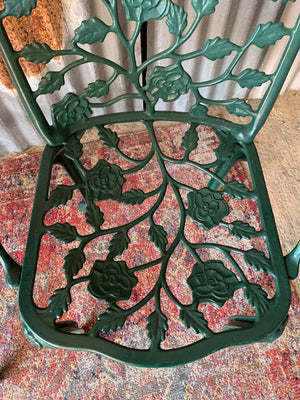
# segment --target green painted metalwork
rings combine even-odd
[[[299,18],[294,28],[287,28],[281,23],[259,24],[244,45],[238,45],[225,38],[208,39],[201,49],[185,53],[177,51],[189,39],[204,16],[214,13],[219,0],[190,0],[194,11],[193,19],[189,24],[186,10],[169,0],[142,1],[122,0],[127,20],[135,22],[135,28],[130,39],[125,36],[119,21],[117,0],[102,0],[111,18],[111,26],[95,17],[85,21],[78,27],[68,50],[53,51],[46,43],[34,43],[27,45],[19,52],[13,51],[2,25],[0,29],[0,50],[25,107],[38,131],[49,142],[42,159],[20,287],[19,304],[24,323],[24,330],[29,340],[40,347],[61,347],[93,350],[122,361],[145,366],[166,366],[192,361],[224,347],[264,340],[273,340],[283,331],[290,302],[290,293],[286,263],[290,271],[288,276],[294,277],[297,271],[298,249],[284,260],[281,250],[258,158],[252,141],[268,115],[299,47],[300,39]],[[78,243],[65,256],[63,266],[65,285],[57,288],[50,297],[48,306],[43,308],[36,306],[32,296],[41,240],[46,233],[62,243]],[[106,311],[101,313],[89,333],[78,335],[62,331],[57,321],[66,313],[72,303],[71,290],[83,282],[87,283],[88,295],[107,303]],[[112,73],[108,80],[99,79],[90,84],[80,93],[68,93],[58,102],[51,106],[52,126],[48,125],[37,103],[38,97],[56,92],[64,85],[66,75],[75,68],[91,62],[111,67]],[[255,317],[239,316],[231,320],[221,333],[212,331],[204,314],[199,311],[199,304],[212,303],[220,308],[241,289],[249,305],[255,308]],[[261,48],[271,45],[288,35],[288,42],[280,63],[274,73],[268,75],[261,71],[247,68],[235,75],[234,69],[250,46]],[[211,242],[192,243],[186,238],[185,227],[188,219],[192,220],[207,232],[219,226],[235,238],[251,241],[256,238],[264,238],[268,246],[269,256],[253,247],[248,250]],[[153,311],[147,316],[145,329],[151,345],[144,349],[136,349],[116,344],[101,335],[122,329],[130,317],[141,310],[151,299],[154,303]],[[167,26],[173,42],[167,49],[137,64],[135,49],[143,24],[151,19],[157,19]],[[243,99],[211,100],[201,96],[201,89],[229,80],[237,82],[240,87],[253,88],[269,81],[269,88],[256,111]],[[151,149],[143,159],[130,157],[121,149],[118,135],[107,124],[142,121],[151,140]],[[168,282],[167,273],[169,261],[180,243],[196,262],[185,282],[192,295],[192,303],[186,304],[173,293]],[[80,190],[85,200],[84,214],[86,222],[94,231],[85,235],[80,234],[77,227],[66,222],[46,225],[44,219],[48,211],[65,204],[72,198],[75,190]],[[80,140],[86,130],[93,127],[97,129],[99,139],[106,148],[111,149],[133,166],[126,170],[101,158],[90,170],[82,162],[83,147]],[[122,256],[131,244],[130,230],[146,220],[149,227],[147,236],[160,252],[159,257],[130,268]],[[174,349],[164,349],[162,345],[168,332],[170,319],[161,306],[162,291],[177,310],[183,326],[201,336],[192,344]],[[158,120],[185,122],[190,124],[182,139],[183,158],[168,157],[161,149],[153,124]],[[195,83],[184,67],[184,61],[202,56],[214,61],[234,53],[231,64],[219,77]],[[136,207],[148,199],[154,199],[153,204],[145,213],[122,225],[106,228],[101,202],[108,200]],[[31,62],[48,64],[55,56],[77,55],[77,59],[59,71],[50,71],[42,78],[36,91],[32,91],[17,60],[22,57]],[[108,33],[117,34],[130,61],[130,67],[127,71],[119,64],[85,49],[80,45],[104,42]],[[197,128],[201,123],[213,128],[221,144],[215,149],[215,161],[204,165],[193,161],[192,152],[199,146]],[[262,228],[258,230],[249,224],[238,219],[228,223],[225,218],[230,214],[229,198],[240,200],[252,198],[258,202]],[[165,227],[155,222],[155,215],[170,189],[175,196],[180,214],[179,226],[172,241]],[[137,174],[156,158],[162,178],[158,187],[148,192],[138,189],[125,190],[128,174]],[[160,273],[152,289],[144,298],[131,307],[121,307],[120,302],[129,299],[139,280],[136,273],[160,265]],[[63,158],[70,161],[68,169],[73,171],[74,185],[58,185],[48,194],[52,166],[63,144]],[[208,186],[198,189],[191,185],[181,183],[168,171],[167,164],[193,167],[209,179]],[[112,234],[105,259],[96,259],[88,274],[77,277],[86,260],[85,250],[92,241]],[[125,99],[141,99],[146,107],[144,111],[93,117],[93,110],[106,107]],[[238,160],[248,160],[254,188],[250,190],[237,180],[229,181],[225,179],[230,168]],[[276,292],[270,299],[260,284],[250,281],[242,270],[241,262],[275,280]],[[157,101],[171,102],[188,93],[194,97],[194,103],[187,113],[156,111]],[[28,0],[18,1],[4,0],[5,7],[0,17],[27,15],[36,5],[36,1]],[[111,85],[121,74],[132,83],[136,91],[105,101]],[[208,115],[209,105],[225,106],[228,112],[239,117],[251,117],[251,123],[239,124]],[[222,254],[231,268],[217,257],[204,262],[199,255],[199,249],[213,249]],[[144,85],[142,77],[149,66],[154,66]],[[167,66],[155,65],[161,61],[170,62]],[[187,192],[186,202],[181,194]]]
[[[13,52],[3,28],[1,26],[1,52],[27,110],[40,134],[51,144],[60,144],[71,134],[68,129],[58,129],[79,125],[84,125],[92,113],[93,108],[103,108],[124,99],[142,99],[146,105],[146,114],[153,116],[155,112],[155,105],[159,99],[168,102],[175,100],[184,94],[189,93],[195,97],[195,103],[189,111],[190,115],[214,122],[207,114],[208,105],[225,106],[228,112],[240,117],[251,116],[253,121],[246,125],[231,125],[232,133],[237,139],[246,142],[252,141],[264,122],[276,98],[299,47],[299,19],[293,28],[287,28],[281,23],[273,23],[259,24],[244,45],[238,46],[227,38],[208,39],[201,49],[180,55],[177,50],[188,41],[203,17],[213,13],[220,0],[193,0],[192,5],[195,10],[194,20],[187,29],[187,14],[183,8],[168,0],[151,3],[142,1],[137,5],[133,2],[123,0],[123,4],[128,20],[137,22],[131,38],[127,39],[120,26],[116,1],[103,1],[112,19],[112,24],[108,26],[98,18],[92,18],[83,22],[76,30],[71,45],[71,49],[54,51],[44,43],[34,43],[27,45],[19,52]],[[63,100],[52,106],[53,127],[48,126],[35,100],[39,96],[57,91],[64,85],[65,75],[77,67],[92,62],[112,67],[113,73],[107,81],[99,80],[90,84],[81,94],[67,93]],[[173,43],[165,50],[149,58],[138,66],[134,49],[143,23],[153,18],[163,20],[174,39]],[[285,36],[289,36],[289,41],[280,63],[274,73],[267,75],[261,71],[248,68],[236,75],[232,72],[251,45],[260,48],[272,45]],[[269,81],[269,87],[258,109],[254,110],[242,99],[237,98],[221,101],[206,99],[200,93],[202,88],[216,85],[226,81],[235,81],[243,88],[253,88]],[[228,68],[217,78],[195,83],[184,69],[182,62],[202,56],[215,61],[231,54],[235,54]],[[48,72],[41,80],[37,91],[32,92],[17,61],[22,56],[29,62],[48,64],[55,56],[71,56],[79,56],[77,60],[72,62],[60,71]],[[104,41],[108,33],[114,33],[119,37],[130,61],[130,69],[127,70],[115,62],[83,49],[80,45]],[[101,98],[109,92],[109,87],[122,74],[135,86],[136,93],[123,94],[107,102],[91,103],[90,98]],[[35,1],[16,2],[12,0],[4,2],[5,8],[0,15],[1,19],[9,15],[18,16],[27,14],[37,5]],[[146,87],[142,87],[140,77],[147,68],[157,62],[168,59],[171,64],[165,67],[156,66],[150,74]]]

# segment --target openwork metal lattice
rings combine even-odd
[[[20,307],[24,322],[24,330],[29,340],[40,346],[90,349],[124,361],[144,365],[161,366],[191,361],[223,347],[258,340],[272,340],[280,334],[285,324],[290,295],[286,269],[255,149],[251,142],[267,116],[299,45],[299,19],[294,28],[287,28],[280,22],[259,24],[243,45],[238,45],[225,38],[208,39],[201,49],[185,52],[179,50],[193,34],[203,18],[214,13],[219,0],[191,0],[194,13],[190,17],[183,7],[170,0],[141,1],[127,0],[101,0],[111,18],[110,25],[95,17],[85,21],[76,29],[68,50],[53,51],[46,43],[30,43],[18,52],[14,53],[1,26],[1,51],[25,105],[39,133],[49,141],[42,161],[20,289]],[[64,255],[62,282],[51,295],[47,306],[39,306],[34,302],[32,292],[35,283],[40,244],[44,236],[48,234],[59,242],[72,245]],[[99,63],[110,68],[110,78],[93,81],[80,93],[66,93],[61,100],[51,105],[51,126],[46,120],[38,106],[38,96],[53,94],[64,86],[66,74],[86,63]],[[72,333],[63,332],[61,319],[72,305],[72,290],[85,282],[88,294],[106,305],[88,332],[75,328]],[[276,70],[271,75],[255,69],[247,68],[238,73],[233,72],[250,45],[261,49],[272,44],[288,36],[288,45]],[[267,93],[256,111],[244,99],[210,100],[201,95],[203,89],[229,80],[249,89],[268,83]],[[138,63],[136,48],[144,24],[153,18],[166,25],[172,38],[170,47]],[[207,302],[220,309],[238,293],[252,310],[251,315],[231,316],[221,330],[214,331],[202,308]],[[108,124],[142,121],[149,144],[148,150],[136,156],[129,155],[119,136]],[[36,90],[31,90],[17,61],[21,57],[30,62],[47,64],[56,56],[76,56],[61,71],[49,71],[42,77]],[[227,56],[233,57],[229,65],[218,77],[195,83],[185,67],[184,61],[204,57],[214,62]],[[65,221],[47,225],[47,217],[55,208],[65,206],[79,191],[82,201],[80,205],[86,230]],[[141,323],[145,346],[119,345],[109,337],[109,333],[128,329],[128,320],[142,310],[146,311]],[[170,120],[186,124],[176,152],[166,152],[154,126],[156,120]],[[92,44],[105,42],[107,34],[115,34],[122,44],[130,65],[129,69],[95,53]],[[88,128],[95,128],[105,155],[91,165],[85,158],[81,139]],[[92,117],[94,110],[104,108],[125,99],[138,99],[143,102],[144,111]],[[153,250],[142,263],[127,259],[128,250],[134,245],[133,231],[142,226],[146,233],[145,240]],[[189,261],[180,267],[188,271],[178,284],[183,292],[178,295],[170,276],[170,264],[180,245]],[[195,104],[185,113],[156,111],[157,101],[172,102],[186,94],[193,96]],[[12,1],[6,0],[0,17],[28,15],[37,4],[33,0]],[[208,161],[201,161],[200,124],[204,124],[214,131],[216,144]],[[174,317],[186,332],[193,332],[193,340],[187,345],[165,346],[166,337],[177,333],[170,330]],[[60,184],[49,190],[52,164],[61,161],[74,180],[73,184]],[[161,222],[157,216],[170,193],[177,211],[178,221],[172,229]],[[249,164],[253,185],[252,189],[238,179],[233,179],[230,170],[238,160],[246,160]],[[235,217],[234,207],[249,202],[255,203],[261,219],[256,227],[245,217]],[[134,216],[117,225],[107,223],[107,208],[113,210],[116,204],[128,207]],[[238,117],[250,117],[250,122],[240,124],[211,116],[208,109],[210,105],[226,107],[227,112]],[[134,289],[142,285],[140,271],[150,271],[157,267],[156,280],[142,298],[138,298]],[[111,86],[121,75],[131,83],[133,91],[107,100]],[[96,240],[103,240],[107,245],[102,257],[95,259],[87,272],[87,248]],[[131,182],[155,164],[160,177],[152,188],[141,182],[134,187]],[[135,24],[132,35],[128,38],[122,29],[119,19],[120,6],[124,8],[127,20]],[[275,284],[274,294],[267,293],[260,282],[261,273]],[[204,233],[196,242],[189,238],[187,229],[190,225]],[[203,178],[191,182],[175,172],[178,168]],[[205,234],[222,232],[225,240],[206,240]],[[266,244],[268,252],[258,249],[259,240]],[[255,272],[251,278],[245,273],[246,265]],[[143,245],[136,250],[138,255],[143,252]]]

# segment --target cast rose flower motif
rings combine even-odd
[[[198,191],[194,191],[189,193],[187,197],[188,199],[188,207],[187,212],[190,217],[194,220],[199,223],[207,230],[211,229],[219,224],[223,218],[229,214],[229,207],[225,200],[222,198],[222,194],[216,191],[214,191],[208,188],[203,188]]]
[[[122,3],[125,8],[126,13],[126,17],[128,20],[145,22],[151,19],[159,19],[163,18],[166,14],[168,10],[169,6],[169,0],[122,0]]]
[[[67,126],[78,123],[86,121],[92,112],[89,106],[89,102],[85,99],[80,97],[73,93],[67,93],[67,95],[59,102],[51,106],[52,117],[54,126],[59,127],[65,128]]]
[[[112,303],[122,300],[126,300],[130,298],[133,287],[138,283],[138,280],[134,274],[129,270],[125,261],[106,261],[96,260],[90,273],[90,282],[88,286],[88,290],[93,297]]]
[[[99,160],[95,166],[86,173],[86,184],[88,195],[94,200],[98,201],[106,199],[117,199],[121,196],[122,190],[122,186],[125,181],[122,175],[120,167],[109,163],[104,160]]]
[[[166,102],[173,101],[177,99],[183,94],[187,93],[189,89],[190,78],[188,74],[183,70],[181,66],[177,64],[175,64],[165,67],[158,66],[154,68],[149,77],[146,89],[156,100],[160,98]]]
[[[193,296],[193,300],[196,304],[207,302],[214,303],[221,307],[229,298],[233,297],[234,292],[239,288],[239,282],[234,273],[227,269],[221,261],[215,260],[210,260],[200,265],[198,263],[194,265],[191,275],[188,277],[187,282],[192,290]]]

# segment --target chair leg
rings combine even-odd
[[[61,146],[57,151],[54,157],[54,163],[57,164],[61,165],[66,171],[74,182],[75,183],[81,183],[85,180],[82,174],[75,165],[71,159],[67,158],[64,154],[64,146]],[[86,193],[85,188],[81,188],[79,189],[85,200],[86,196]]]
[[[20,281],[21,269],[23,268],[13,260],[6,251],[0,243],[0,260],[5,270],[6,278],[6,284],[12,289],[18,289]]]

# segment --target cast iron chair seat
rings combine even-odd
[[[225,38],[216,37],[207,40],[201,49],[179,51],[202,21],[214,13],[221,0],[191,0],[193,15],[189,18],[183,7],[170,0],[145,1],[117,0],[101,0],[110,18],[110,24],[95,17],[82,22],[67,50],[54,51],[46,44],[34,43],[26,45],[21,51],[14,51],[2,23],[0,50],[21,99],[36,129],[48,143],[42,157],[23,268],[17,265],[1,247],[1,255],[9,286],[19,289],[19,304],[24,333],[30,341],[40,347],[77,349],[94,351],[125,362],[145,366],[165,366],[189,362],[205,356],[224,347],[276,339],[283,331],[287,318],[290,301],[289,279],[297,276],[299,260],[299,246],[287,257],[283,257],[258,157],[252,141],[264,122],[278,94],[299,47],[300,40],[299,17],[294,27],[288,28],[279,22],[259,24],[243,45],[238,45]],[[111,77],[90,83],[82,92],[69,92],[51,107],[52,122],[47,122],[38,102],[40,97],[61,90],[65,81],[65,75],[77,66],[91,62],[110,67]],[[62,261],[57,260],[57,266],[43,267],[62,272],[45,305],[37,302],[34,292],[45,240],[57,241]],[[235,68],[250,46],[262,49],[275,43],[283,38],[288,38],[281,60],[272,74],[249,68],[236,73]],[[206,99],[202,94],[202,88],[233,80],[240,86],[250,88],[267,83],[266,93],[256,111],[244,100],[237,98],[221,100]],[[144,39],[148,21],[154,20],[167,26],[173,41],[169,48],[146,58],[144,50],[140,62],[135,52],[138,38]],[[85,297],[94,298],[99,317],[87,331],[64,317],[78,299],[76,289],[84,284],[87,290]],[[31,88],[19,63],[21,57],[30,62],[47,64],[56,56],[77,56],[62,71],[48,71],[35,91]],[[232,55],[232,60],[227,69],[217,78],[196,82],[186,68],[185,61],[202,57],[214,61]],[[130,155],[111,123],[142,122],[148,142],[142,142],[140,154]],[[252,313],[237,315],[229,314],[221,329],[211,330],[214,316],[203,311],[208,303],[220,311],[237,292]],[[105,57],[96,54],[92,46],[96,41],[100,45],[113,35],[118,37],[130,61],[128,69]],[[185,128],[175,151],[167,151],[154,126],[155,121],[171,121]],[[30,14],[37,4],[33,0],[5,1],[0,16],[2,21],[11,16],[18,18]],[[125,99],[142,101],[144,110],[92,116],[93,111]],[[64,220],[49,224],[49,217],[77,196],[80,200],[78,206],[82,213],[77,222]],[[81,138],[90,129],[96,129],[102,146],[92,161],[86,159]],[[196,99],[187,112],[161,111],[157,109],[157,102],[172,103],[187,93]],[[213,159],[201,161],[201,126],[206,126],[214,136]],[[106,100],[112,84],[120,76],[131,82],[134,92]],[[239,161],[248,162],[253,188],[239,181],[238,173],[233,180],[230,170]],[[227,111],[250,122],[237,122],[210,115],[210,105],[226,107]],[[62,164],[74,182],[56,184],[52,182],[53,165]],[[233,210],[241,205],[255,204],[260,219],[255,226],[247,219],[250,211],[246,208],[244,218]],[[124,34],[119,20],[121,8],[135,28],[130,38]],[[146,168],[154,175],[154,166],[160,173],[153,186],[139,178]],[[264,283],[273,280],[273,293],[266,293]],[[125,215],[114,225],[111,213],[120,216],[119,208]],[[196,228],[196,242],[188,235],[188,227]],[[177,326],[182,337],[188,338],[188,342],[176,341]],[[172,199],[168,211],[162,210],[168,196]],[[176,263],[179,247],[185,256]],[[125,328],[128,341],[123,341],[122,332]],[[134,343],[137,332],[142,338]],[[192,174],[189,180],[182,170]],[[175,219],[173,227],[167,218]],[[92,246],[98,240],[98,249]],[[200,151],[200,159],[194,155]],[[91,248],[97,252],[91,256]]]

